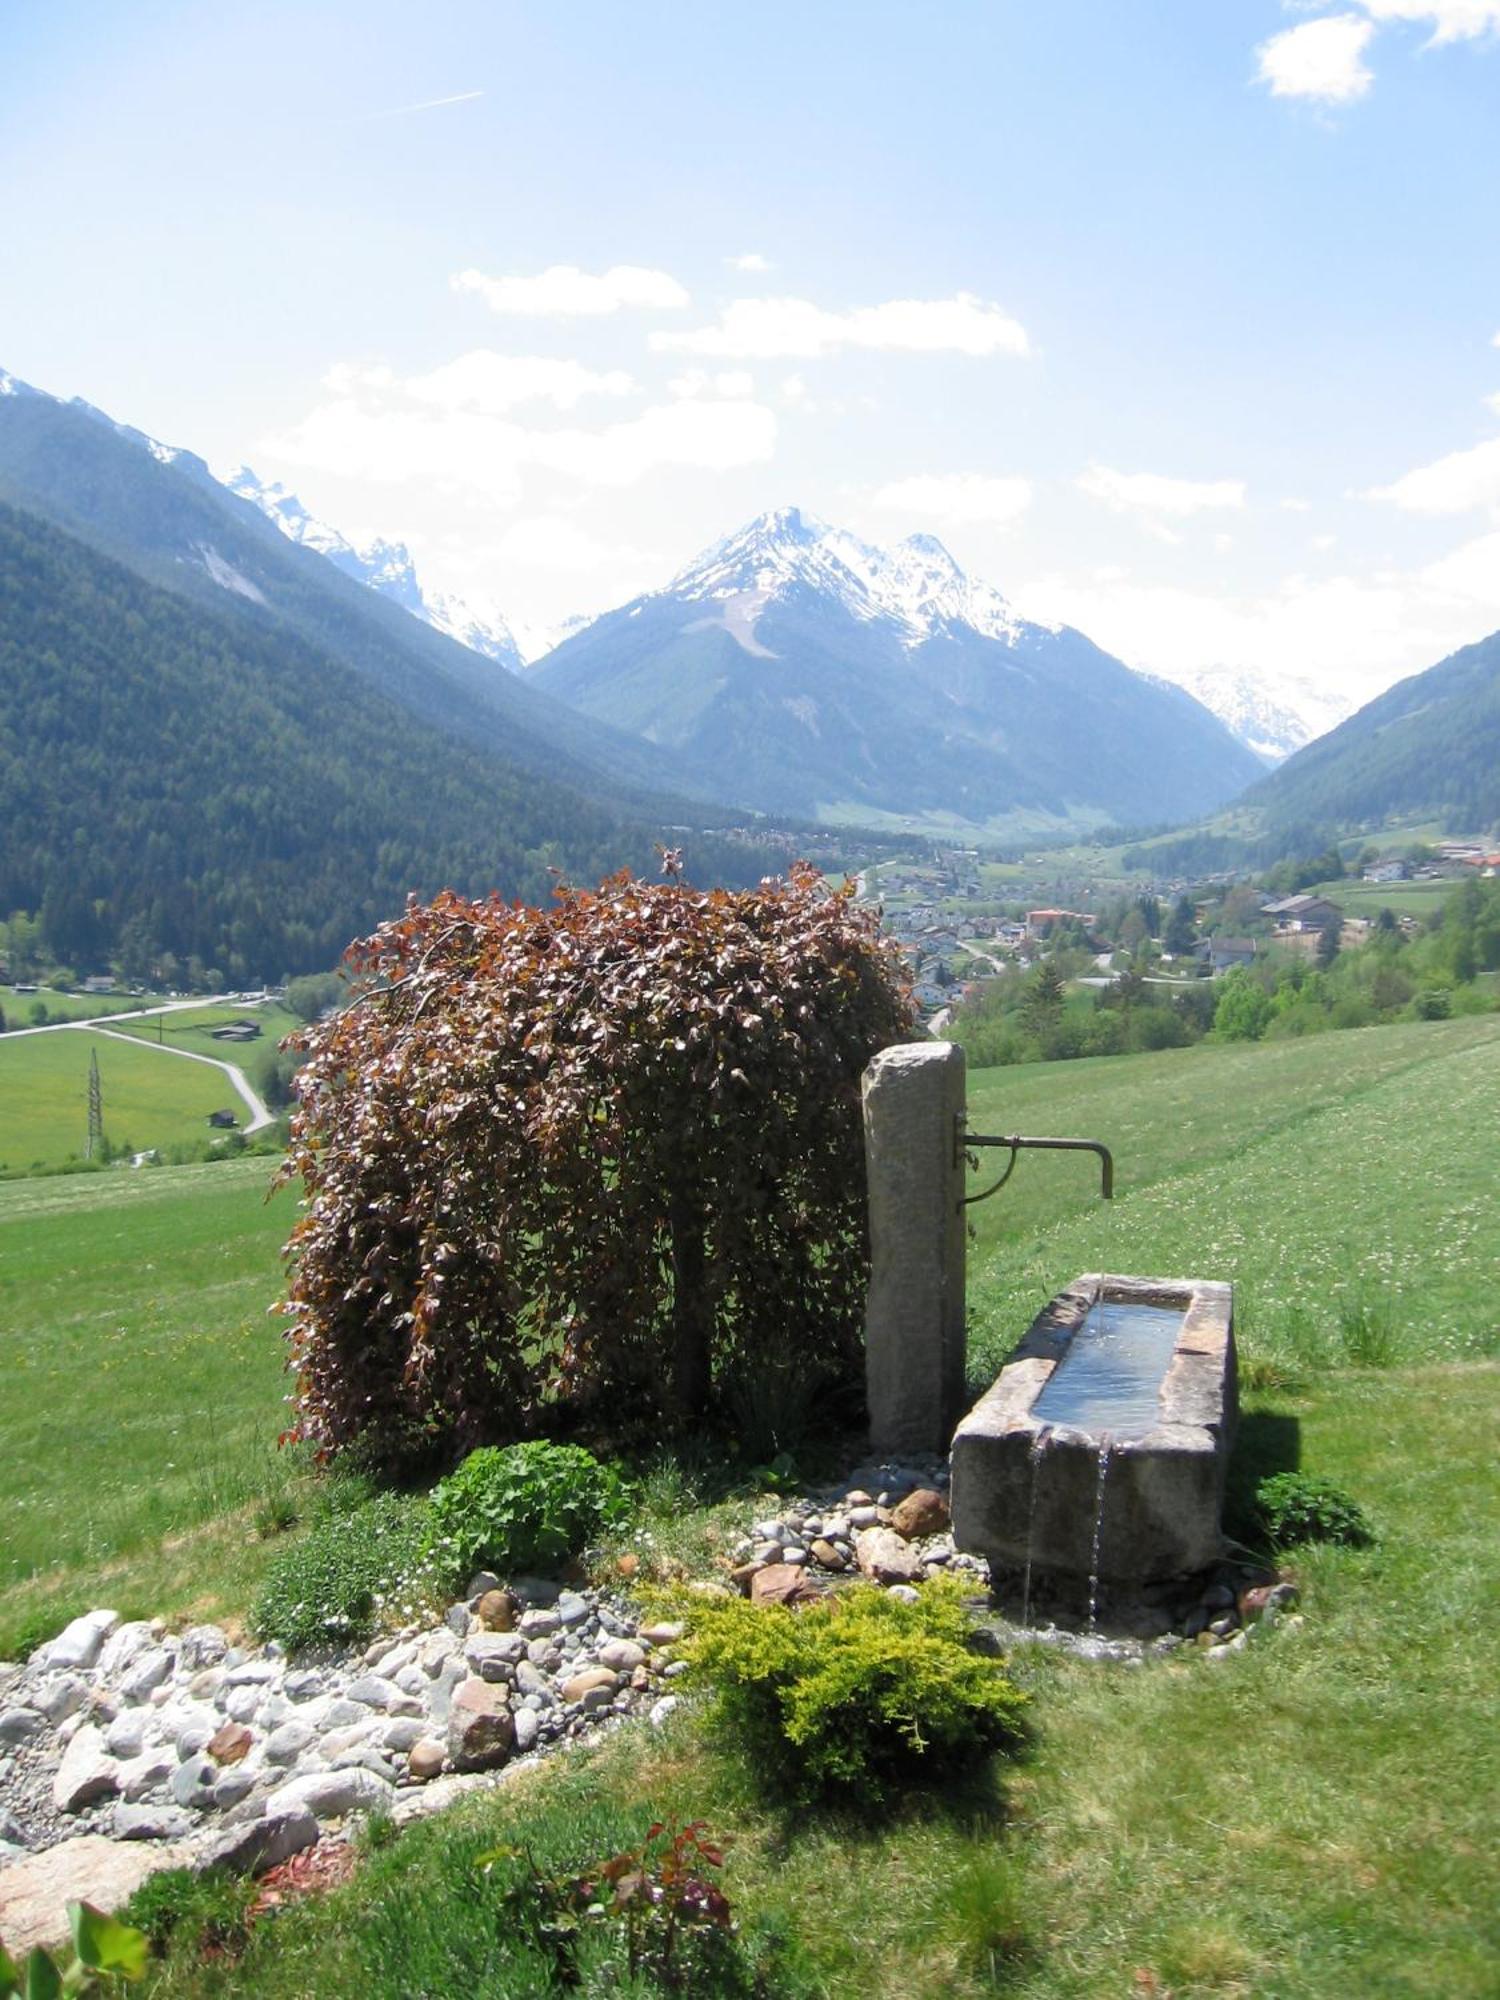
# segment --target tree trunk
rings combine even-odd
[[[672,1325],[672,1399],[678,1421],[686,1423],[702,1415],[707,1406],[711,1379],[710,1362],[711,1320],[705,1282],[706,1263],[705,1220],[700,1207],[681,1191],[672,1195],[669,1209],[673,1286]]]

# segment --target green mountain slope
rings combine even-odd
[[[1456,653],[1426,671],[1402,681],[1293,757],[1246,793],[1242,802],[1271,828],[1316,821],[1353,831],[1389,820],[1432,816],[1449,825],[1475,831],[1500,822],[1500,636],[1499,632]]]
[[[408,891],[429,894],[444,886],[545,900],[553,866],[590,881],[623,864],[650,869],[655,827],[626,821],[589,797],[419,721],[343,664],[280,627],[184,602],[44,521],[0,504],[0,909],[42,910],[46,943],[66,961],[89,970],[127,938],[220,968],[236,982],[329,965],[353,935],[398,912]],[[698,879],[754,879],[769,857],[696,836],[689,845]]]
[[[291,543],[255,506],[224,488],[190,452],[170,451],[80,402],[66,403],[0,374],[0,500],[44,517],[166,590],[216,612],[289,633],[337,659],[411,713],[472,744],[503,750],[512,761],[548,775],[654,810],[661,797],[694,795],[693,779],[662,752],[589,719],[383,599],[316,552]]]

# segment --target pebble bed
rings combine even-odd
[[[362,1650],[290,1660],[278,1645],[239,1646],[213,1624],[170,1634],[159,1621],[126,1623],[108,1608],[84,1614],[22,1664],[0,1663],[0,1867],[83,1833],[172,1845],[175,1854],[261,1869],[317,1839],[324,1827],[361,1813],[384,1812],[403,1822],[495,1778],[501,1769],[591,1736],[634,1715],[659,1726],[677,1705],[679,1622],[651,1620],[618,1591],[567,1587],[547,1579],[478,1574],[439,1624],[386,1635]],[[862,1577],[911,1598],[928,1576],[954,1573],[987,1598],[991,1579],[983,1560],[956,1551],[947,1528],[947,1465],[937,1458],[862,1466],[846,1479],[753,1520],[732,1551],[725,1583],[762,1602],[793,1602]],[[1248,1627],[1290,1610],[1296,1594],[1282,1579],[1225,1565],[1206,1578],[1179,1580],[1132,1609],[1135,1629],[1078,1630],[1041,1618],[1024,1629],[1003,1615],[988,1621],[1000,1641],[1063,1645],[1089,1657],[1120,1660],[1190,1645],[1226,1654],[1246,1644]]]

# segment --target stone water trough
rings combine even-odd
[[[1092,1274],[1079,1277],[1036,1318],[993,1385],[957,1427],[951,1448],[951,1511],[955,1544],[997,1566],[1103,1581],[1127,1587],[1203,1569],[1222,1555],[1221,1513],[1227,1463],[1238,1414],[1231,1285],[1220,1282]]]

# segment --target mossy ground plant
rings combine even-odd
[[[960,1586],[936,1579],[911,1603],[863,1584],[794,1610],[729,1598],[694,1601],[689,1681],[709,1690],[724,1734],[742,1748],[773,1793],[803,1804],[832,1797],[877,1802],[888,1787],[913,1779],[935,1781],[1003,1746],[1017,1747],[1025,1737],[1025,1698],[997,1660],[974,1651]]]
[[[434,1563],[458,1577],[485,1566],[504,1574],[535,1572],[549,1574],[607,1529],[619,1529],[630,1510],[620,1473],[580,1446],[535,1440],[505,1447],[484,1447],[475,1451],[437,1486],[431,1497],[429,1547]]]

